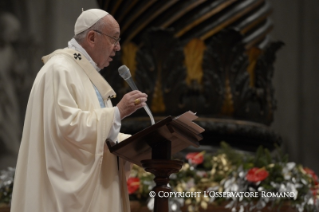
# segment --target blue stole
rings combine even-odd
[[[94,84],[93,85],[94,88],[99,101],[99,103],[101,108],[105,108],[105,105],[102,97],[100,93]]]

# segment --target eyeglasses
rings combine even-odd
[[[120,40],[122,39],[120,38],[116,38],[103,33],[97,30],[92,30],[94,31],[101,34],[106,36],[114,40],[115,41],[111,44],[115,45],[118,45]]]

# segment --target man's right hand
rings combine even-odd
[[[134,90],[124,95],[120,102],[117,105],[118,108],[120,113],[121,119],[123,119],[128,116],[135,112],[137,110],[145,106],[146,106],[147,96],[148,95],[137,90]],[[141,100],[139,104],[135,104],[137,99]]]

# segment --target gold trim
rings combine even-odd
[[[139,16],[153,4],[158,0],[149,0],[145,6],[136,13],[133,16],[124,26],[121,31],[122,31],[122,33],[130,26],[132,22],[136,20]]]
[[[186,81],[188,85],[191,85],[192,81],[197,81],[199,85],[200,84],[202,83],[203,72],[202,68],[202,64],[204,52],[206,48],[205,44],[202,40],[198,39],[195,38],[188,42],[184,49],[185,61],[185,66],[187,69],[187,76]]]
[[[249,61],[249,64],[247,68],[247,72],[249,73],[250,79],[250,87],[255,87],[255,69],[258,59],[262,52],[259,48],[255,47],[251,47],[247,52],[248,57]]]
[[[186,9],[180,10],[168,20],[161,25],[160,27],[165,28],[172,24],[172,23],[185,14],[192,9],[201,4],[207,1],[205,0],[197,0],[192,4],[188,5],[188,7]]]
[[[128,42],[137,34],[148,24],[159,15],[171,6],[177,2],[179,1],[177,0],[169,0],[164,6],[160,8],[150,17],[141,24],[131,33],[130,33],[128,37],[125,41],[125,43]]]
[[[154,113],[158,113],[165,112],[166,108],[164,102],[162,89],[161,80],[161,67],[159,67],[157,77],[156,83],[154,88],[153,97],[152,95],[151,109]]]
[[[134,43],[130,42],[125,44],[122,47],[122,60],[123,64],[126,64],[129,68],[131,72],[132,77],[134,78],[136,69],[136,59],[135,61],[136,55],[137,50],[138,52],[138,47]]]
[[[224,28],[238,19],[242,16],[244,15],[253,9],[258,6],[262,3],[264,2],[264,0],[260,0],[258,1],[250,6],[251,7],[246,8],[221,24],[219,25],[215,28],[206,33],[200,37],[203,40],[205,40],[218,32]]]
[[[273,25],[270,25],[262,34],[250,42],[245,45],[245,48],[248,49],[255,45],[257,43],[264,39],[267,35],[273,28]]]
[[[222,110],[221,111],[223,115],[227,115],[229,116],[233,115],[234,111],[234,104],[231,89],[229,78],[227,75],[225,82],[225,90],[224,101],[222,106]]]
[[[200,18],[196,19],[195,21],[190,24],[186,26],[181,30],[177,33],[175,35],[176,37],[180,37],[181,36],[191,29],[197,25],[201,23],[210,17],[214,15],[219,12],[225,8],[229,5],[236,1],[237,0],[228,0],[228,1],[223,3],[214,9],[209,12],[205,14]]]
[[[246,33],[254,27],[266,19],[267,19],[267,18],[271,13],[272,15],[272,10],[267,11],[266,13],[254,20],[254,22],[253,22],[242,29],[241,28],[241,33],[244,34]]]
[[[127,14],[134,6],[138,1],[139,0],[135,0],[131,2],[131,3],[124,11],[118,19],[119,24],[122,20]]]

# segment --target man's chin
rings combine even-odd
[[[106,62],[103,66],[105,66],[101,69],[108,67],[110,65],[110,61]]]

